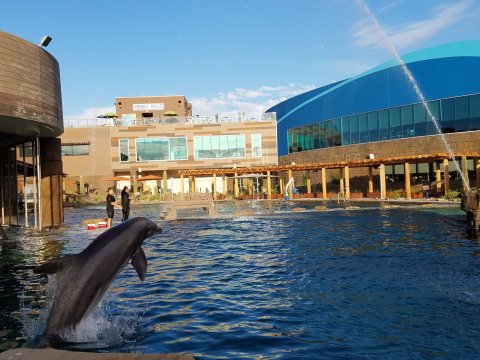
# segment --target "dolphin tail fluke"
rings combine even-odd
[[[140,246],[132,257],[131,263],[132,265],[135,269],[140,279],[143,281],[145,278],[146,273],[147,269],[147,260],[144,252],[142,248]]]
[[[33,272],[37,274],[54,274],[63,269],[68,261],[70,260],[71,256],[67,256],[67,257],[60,258],[52,260],[33,269]]]

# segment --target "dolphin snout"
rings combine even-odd
[[[154,235],[161,234],[162,232],[162,228],[158,227],[155,225],[148,229],[146,233],[146,237],[149,237]]]

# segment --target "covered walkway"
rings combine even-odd
[[[380,199],[387,199],[386,175],[385,166],[390,165],[402,165],[404,170],[404,186],[405,198],[412,199],[411,186],[411,164],[428,163],[435,164],[435,178],[434,185],[436,192],[445,195],[450,191],[450,171],[456,170],[450,168],[449,161],[452,157],[447,153],[437,153],[420,155],[373,159],[354,160],[333,162],[324,162],[301,164],[294,164],[259,167],[237,168],[227,168],[192,170],[185,170],[179,171],[182,186],[181,193],[185,192],[184,185],[184,178],[189,177],[190,192],[195,190],[195,177],[213,176],[213,188],[214,200],[217,196],[216,185],[216,176],[222,176],[225,185],[229,176],[233,181],[234,197],[239,198],[239,187],[238,183],[240,175],[247,174],[264,174],[267,182],[266,187],[267,198],[272,200],[272,178],[275,174],[280,177],[280,184],[281,194],[285,192],[282,174],[287,174],[287,179],[294,177],[294,172],[303,171],[306,175],[306,194],[312,194],[312,188],[310,173],[313,171],[321,173],[322,198],[327,200],[327,188],[326,169],[339,169],[340,173],[339,184],[339,193],[346,199],[351,199],[350,178],[350,168],[368,168],[368,189],[355,189],[355,190],[369,193],[373,193],[374,169],[379,169]],[[471,152],[469,153],[455,153],[454,155],[468,182],[468,175],[467,160],[474,160],[476,180],[476,187],[480,189],[480,152]],[[288,187],[289,198],[293,199],[292,187]],[[223,186],[225,193],[228,186]],[[440,169],[443,164],[443,171]]]

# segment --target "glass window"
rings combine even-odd
[[[445,133],[450,133],[455,132],[455,106],[454,99],[446,99],[441,101],[441,124],[442,132]]]
[[[429,109],[431,114],[435,119],[435,122],[436,120],[438,126],[441,127],[440,122],[441,122],[440,105],[440,101],[432,101],[427,103]],[[429,113],[428,115],[427,113],[427,129],[428,135],[432,135],[440,133],[438,129],[437,131],[437,127],[434,122]]]
[[[327,139],[326,126],[325,122],[321,122],[320,124],[319,122],[319,142],[320,148],[325,148],[328,146]]]
[[[127,139],[120,139],[119,142],[120,160],[120,162],[128,162],[129,160],[129,140]]]
[[[469,97],[470,109],[470,129],[473,130],[479,130],[480,128],[480,95],[474,95]]]
[[[369,135],[370,141],[379,141],[379,129],[378,112],[370,112],[372,113],[368,113],[368,121]]]
[[[136,147],[137,161],[148,161],[169,160],[169,138],[136,138]]]
[[[262,157],[262,147],[261,134],[253,134],[251,135],[252,151],[252,157]]]
[[[326,140],[326,146],[329,147],[333,147],[334,145],[333,126],[333,121],[331,120],[323,122],[325,126]]]
[[[379,126],[379,136],[380,140],[386,140],[390,139],[389,133],[390,135],[389,115],[388,110],[382,110],[378,112]]]
[[[342,144],[345,145],[349,145],[350,143],[350,126],[349,117],[346,117],[342,118]]]
[[[413,107],[410,105],[406,106],[402,106],[400,109],[401,113],[401,120],[403,131],[403,137],[405,138],[415,136],[414,130],[413,117]]]
[[[401,117],[400,116],[400,108],[396,107],[398,108],[393,108],[389,109],[390,129],[391,139],[397,139],[402,137]]]
[[[187,144],[186,137],[180,137],[176,138],[170,138],[170,160],[186,160],[188,159],[187,148]]]
[[[319,149],[320,147],[319,130],[319,124],[317,123],[313,125],[312,124],[313,132],[313,143],[314,149]]]
[[[454,99],[455,107],[455,127],[456,131],[466,131],[470,130],[470,124],[469,117],[470,119],[469,108],[469,99],[468,95],[463,97],[456,98]]]
[[[333,120],[333,135],[334,145],[332,146],[340,146],[342,145],[341,140],[341,118],[339,118]]]
[[[426,112],[425,108],[423,104],[417,104],[413,105],[413,113],[414,125],[415,135],[418,136],[422,136],[427,135],[427,119]]]
[[[82,156],[89,155],[89,145],[87,144],[83,144],[81,145],[62,145],[61,148],[61,152],[62,156]]]
[[[369,142],[368,122],[367,114],[362,114],[358,115],[359,137],[359,143],[364,143]]]
[[[293,153],[293,131],[292,129],[288,129],[287,134],[288,149],[288,153]]]
[[[351,144],[358,144],[359,142],[359,131],[358,120],[358,116],[354,115],[349,117],[350,127]]]

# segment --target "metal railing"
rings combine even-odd
[[[220,124],[229,123],[254,122],[271,121],[276,121],[276,113],[270,113],[247,114],[245,113],[229,114],[219,114],[204,116],[200,116],[198,115],[189,117],[181,116],[147,117],[136,120],[128,119],[124,119],[120,117],[114,118],[73,119],[64,119],[64,127],[98,127],[131,126],[167,125],[179,124],[184,125]]]

